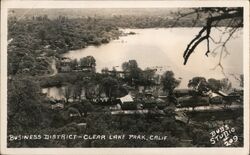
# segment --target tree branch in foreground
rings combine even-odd
[[[210,16],[206,18],[206,25],[201,29],[196,37],[192,39],[190,43],[187,46],[185,50],[183,55],[184,61],[184,65],[186,65],[188,60],[189,59],[191,54],[193,53],[197,46],[205,40],[207,41],[207,50],[205,54],[207,57],[210,52],[210,38],[215,44],[215,42],[210,35],[212,26],[213,27],[217,27],[220,21],[231,19],[232,19],[226,27],[227,28],[233,28],[229,31],[229,35],[225,41],[220,41],[217,43],[222,43],[222,45],[218,46],[215,50],[221,47],[221,51],[218,65],[216,66],[221,66],[221,67],[223,71],[223,68],[221,62],[223,52],[226,52],[228,55],[228,52],[226,48],[226,43],[231,39],[233,35],[237,30],[238,28],[243,27],[243,9],[241,8],[237,8],[233,9],[226,9],[228,10],[219,9],[219,11],[220,11],[224,12],[220,14],[215,16]],[[217,10],[213,9],[211,9],[213,11],[218,11],[218,9]],[[206,11],[210,9],[205,10],[205,12]],[[204,11],[204,10],[201,10],[199,11]]]

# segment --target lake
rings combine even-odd
[[[183,53],[187,45],[197,34],[200,30],[200,28],[161,28],[155,29],[121,29],[125,32],[135,32],[135,35],[129,35],[120,37],[118,40],[114,40],[107,44],[104,44],[100,46],[91,46],[82,49],[69,51],[62,56],[74,59],[79,59],[86,56],[92,55],[96,60],[96,69],[98,73],[105,67],[111,69],[115,66],[117,70],[121,70],[121,64],[126,61],[133,59],[137,61],[140,68],[144,69],[147,67],[158,69],[157,73],[160,74],[167,70],[171,70],[175,73],[175,77],[182,80],[178,88],[186,88],[189,80],[196,76],[202,76],[207,78],[215,78],[220,79],[225,77],[221,71],[221,68],[212,69],[218,64],[219,54],[214,57],[211,53],[208,58],[205,56],[206,48],[206,43],[199,45],[188,61],[187,65],[183,65]],[[227,49],[231,53],[222,60],[222,64],[227,77],[232,81],[233,87],[239,87],[239,82],[232,76],[230,74],[238,75],[243,73],[243,39],[241,30],[236,33],[236,38],[230,40],[227,44]],[[49,91],[51,96],[57,96],[57,98],[61,98],[61,90],[53,87]],[[212,36],[215,40],[219,40],[221,32],[217,29],[211,31]],[[217,46],[211,44],[211,50]],[[219,53],[220,49],[216,51]],[[227,37],[226,35],[223,39]]]
[[[64,95],[65,93],[65,87],[51,87],[47,88],[42,88],[42,93],[47,94],[48,97],[56,99],[65,99]]]
[[[65,100],[65,86],[57,87],[53,86],[55,87],[42,88],[42,93],[47,95],[47,97],[59,100]],[[82,89],[81,96],[82,99],[86,98],[85,97],[85,91],[86,90]],[[73,95],[72,91],[70,96],[74,96]],[[70,98],[69,101],[72,101],[72,98]]]
[[[199,46],[191,56],[186,66],[183,65],[183,53],[187,45],[199,31],[202,28],[161,28],[155,29],[123,29],[124,32],[129,32],[131,31],[136,33],[136,35],[131,35],[120,37],[120,39],[111,41],[110,43],[99,46],[90,46],[86,48],[67,52],[64,56],[73,59],[79,59],[86,56],[91,55],[96,59],[96,69],[98,73],[105,67],[111,69],[115,66],[117,70],[121,70],[121,64],[126,61],[133,59],[137,61],[139,66],[143,69],[147,67],[158,69],[158,73],[161,74],[167,70],[172,70],[175,74],[176,77],[182,79],[182,81],[179,88],[186,88],[189,80],[195,76],[203,76],[207,78],[213,77],[216,78],[222,78],[226,77],[222,73],[220,68],[218,66],[214,71],[213,68],[218,64],[219,54],[217,56],[209,55],[209,57],[205,57],[206,48],[206,44],[204,43]],[[242,30],[236,33],[236,38],[229,41],[227,45],[227,48],[231,55],[226,56],[222,61],[225,73],[229,76],[229,74],[234,74],[238,75],[243,73],[243,43]],[[221,32],[215,29],[211,33],[214,40],[219,40]],[[233,77],[228,77],[232,80],[235,87],[239,85]],[[211,45],[211,49],[215,48],[216,46]],[[219,53],[220,49],[216,52]],[[222,31],[225,28],[221,28]]]

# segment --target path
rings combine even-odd
[[[52,77],[50,76],[55,76],[58,72],[58,71],[56,67],[56,63],[55,59],[52,59],[51,68],[53,72],[51,72],[53,73],[48,76]]]

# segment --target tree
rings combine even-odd
[[[88,57],[84,57],[80,59],[80,67],[83,69],[89,69],[94,72],[95,72],[96,61],[94,57],[92,56],[86,56]]]
[[[208,82],[208,87],[213,91],[218,91],[222,89],[222,85],[220,80],[217,80],[213,78],[208,79],[208,80],[207,84]]]
[[[80,100],[81,100],[82,88],[83,87],[79,84],[75,84],[73,87],[72,92],[73,98],[74,100],[78,98]]]
[[[101,81],[101,86],[103,91],[104,91],[108,98],[115,97],[116,97],[115,94],[116,89],[119,87],[119,84],[117,80],[113,78],[109,77],[105,78]]]
[[[208,85],[206,79],[203,77],[196,77],[192,78],[190,81],[189,79],[188,87],[193,89],[199,92],[200,93],[202,93],[204,91],[208,91]]]
[[[173,91],[180,83],[181,82],[174,77],[174,73],[171,71],[166,71],[163,76],[161,81],[163,85],[163,90],[167,92],[168,92],[168,93],[170,97],[173,93]]]
[[[142,82],[140,83],[142,83],[146,86],[150,86],[154,84],[155,84],[155,80],[154,82],[155,78],[154,80],[156,71],[155,69],[146,68],[146,69],[142,71]]]
[[[96,61],[94,57],[92,56],[86,56],[88,57],[84,57],[80,59],[80,66],[83,67],[95,67],[96,65]]]
[[[75,59],[71,61],[70,64],[71,69],[75,70],[76,69],[77,69],[78,64],[77,59]]]
[[[115,67],[112,67],[112,71],[110,72],[112,72],[111,76],[116,77],[117,77],[117,71]]]
[[[220,79],[222,80],[217,80],[213,78],[209,78],[207,84],[208,82],[208,88],[212,90],[213,91],[217,91],[221,90],[226,92],[231,89],[232,85],[230,81],[226,78]]]
[[[87,114],[92,111],[94,110],[94,108],[92,104],[87,100],[82,101],[81,103],[83,106],[82,112],[83,112],[85,117],[87,117]]]
[[[66,87],[65,85],[64,92],[64,96],[65,98],[67,104],[69,100],[72,96],[73,86],[71,85],[67,85]]]
[[[184,65],[186,64],[190,56],[194,51],[198,45],[199,45],[203,42],[206,41],[207,47],[207,51],[206,49],[205,55],[208,56],[208,54],[212,52],[212,53],[216,52],[216,50],[220,48],[220,53],[219,62],[217,66],[221,67],[223,72],[223,67],[221,64],[222,57],[223,53],[229,54],[228,53],[228,49],[227,51],[226,45],[228,42],[233,36],[236,31],[243,27],[243,7],[220,7],[218,8],[195,8],[188,12],[183,13],[179,13],[177,19],[178,20],[186,16],[196,16],[196,18],[193,22],[195,27],[198,20],[202,17],[204,17],[205,21],[204,25],[197,35],[190,42],[187,46],[185,50],[183,55],[184,61]],[[212,38],[211,33],[212,28],[216,28],[221,26],[225,26],[225,30],[221,32],[221,35],[228,34],[225,40],[219,40],[219,42],[216,41]],[[210,42],[214,43],[216,45],[215,50],[214,48],[211,52],[210,46]]]
[[[91,99],[95,97],[98,93],[97,89],[96,91],[96,86],[97,84],[92,81],[94,80],[92,80],[88,77],[83,77],[82,80],[77,83],[81,89],[82,90],[84,90],[84,94],[87,99]],[[82,99],[84,98],[79,98]],[[82,93],[81,94],[82,96]]]
[[[41,39],[42,43],[43,45],[46,38],[46,31],[43,29],[41,29],[38,34],[40,39]]]
[[[50,115],[45,108],[44,104],[41,104],[42,100],[41,96],[40,95],[40,89],[38,85],[38,84],[27,78],[25,79],[16,77],[16,78],[11,81],[12,82],[8,81],[8,110],[7,114],[8,114],[7,118],[8,122],[8,134],[15,134],[30,133],[43,127],[47,127],[48,126],[48,122]]]
[[[232,84],[229,80],[228,78],[224,78],[220,80],[221,86],[222,91],[228,92],[226,91],[228,91],[232,88]]]
[[[103,74],[107,75],[109,70],[108,69],[107,67],[106,67],[102,69],[101,72]]]
[[[125,73],[125,81],[126,81],[131,85],[133,85],[139,82],[141,76],[141,72],[142,72],[140,68],[139,68],[136,60],[129,60],[128,62],[124,62],[122,65],[122,68]]]
[[[204,132],[204,129],[197,128],[193,128],[192,126],[193,130],[191,130],[192,140],[193,138],[193,143],[197,146],[202,147],[206,147],[211,146],[211,143],[209,142],[210,136],[208,132],[205,130]]]
[[[129,60],[128,62],[124,62],[122,65],[123,70],[129,70],[134,68],[138,68],[138,64],[136,60]]]

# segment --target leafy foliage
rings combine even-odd
[[[173,90],[180,84],[180,81],[176,79],[175,80],[174,73],[171,71],[166,71],[163,76],[162,81],[164,91],[166,91],[171,95],[173,94]]]
[[[86,19],[68,19],[67,17],[61,16],[55,19],[50,19],[46,16],[40,16],[32,18],[18,19],[16,17],[12,17],[8,18],[8,37],[11,41],[8,46],[8,68],[9,74],[13,75],[18,74],[24,74],[26,71],[28,75],[40,75],[48,72],[49,59],[43,56],[47,56],[49,57],[54,56],[59,57],[59,55],[68,51],[71,50],[83,48],[89,45],[95,45],[97,46],[108,42],[113,39],[118,38],[121,34],[117,27],[112,25],[111,23],[107,23],[104,19],[94,19],[90,18]],[[83,65],[90,65],[95,66],[95,63],[91,57],[87,57]]]

